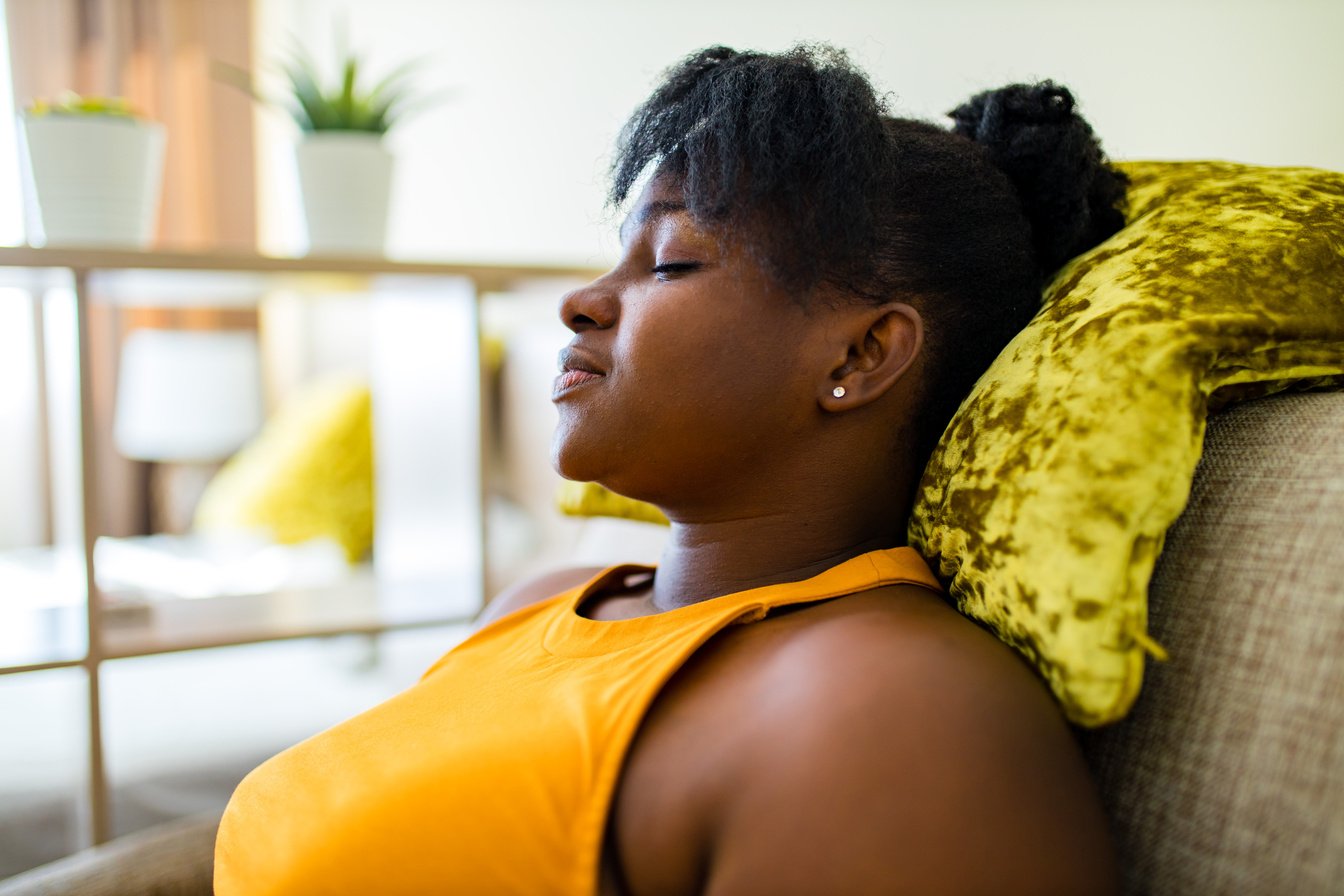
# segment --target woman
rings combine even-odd
[[[838,52],[807,47],[774,56],[710,48],[676,66],[622,132],[611,199],[639,195],[622,228],[623,256],[612,272],[563,298],[560,314],[575,336],[561,355],[554,461],[561,472],[661,506],[673,524],[659,568],[557,572],[496,599],[480,630],[401,696],[271,759],[238,788],[217,845],[217,893],[236,893],[1101,893],[1113,890],[1113,861],[1097,799],[1063,718],[1036,677],[1004,646],[950,609],[924,562],[902,542],[911,495],[928,451],[971,383],[1037,306],[1043,276],[1118,227],[1123,180],[1109,169],[1067,91],[1048,84],[984,93],[954,112],[955,132],[888,116],[865,78]]]

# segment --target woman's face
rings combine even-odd
[[[552,397],[560,414],[552,449],[555,467],[567,478],[598,481],[619,492],[675,509],[724,498],[784,468],[783,457],[799,443],[820,411],[816,398],[826,372],[807,360],[825,327],[824,315],[809,313],[802,303],[778,287],[738,244],[697,227],[683,206],[679,181],[662,176],[651,181],[622,227],[623,258],[610,273],[562,298],[560,316],[575,335],[563,353]]]

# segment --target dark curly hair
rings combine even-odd
[[[1126,178],[1108,166],[1093,131],[1076,112],[1070,91],[1048,82],[983,92],[952,112],[953,130],[888,114],[885,102],[843,52],[823,46],[803,45],[777,55],[713,47],[697,52],[669,70],[655,92],[636,110],[620,133],[609,200],[619,206],[648,170],[680,179],[688,211],[700,226],[742,239],[766,271],[803,302],[823,285],[861,302],[907,301],[920,311],[926,330],[925,391],[913,434],[920,457],[926,456],[972,384],[1039,306],[1044,278],[1072,257],[1119,229]]]

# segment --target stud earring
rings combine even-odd
[[[846,393],[846,389],[842,386],[836,386],[832,391],[833,396],[836,398],[842,398]]]

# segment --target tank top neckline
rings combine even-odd
[[[727,624],[757,621],[773,609],[799,603],[816,602],[902,581],[942,592],[942,588],[914,548],[903,546],[859,554],[806,579],[765,585],[712,598],[657,613],[624,619],[600,620],[580,615],[579,608],[586,600],[617,578],[657,571],[653,566],[630,564],[609,567],[576,588],[556,596],[556,609],[542,639],[546,651],[556,656],[591,657],[623,650],[665,635],[708,624]]]

